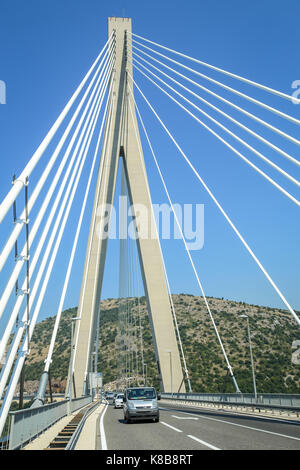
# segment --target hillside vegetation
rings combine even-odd
[[[292,363],[292,343],[299,338],[299,329],[287,311],[210,297],[208,301],[236,378],[242,392],[253,392],[249,346],[246,333],[246,319],[239,316],[246,313],[249,317],[258,393],[300,393],[300,365]],[[202,297],[184,294],[172,295],[193,391],[198,392],[234,392],[233,383],[227,375],[226,363]],[[108,299],[101,302],[99,369],[103,373],[104,385],[116,380],[118,352],[116,345],[116,338],[118,330],[118,299]],[[36,389],[42,372],[55,318],[51,317],[37,324],[31,343],[31,353],[26,362],[25,375],[25,389],[32,392]],[[51,368],[53,391],[64,391],[70,354],[71,318],[77,315],[77,307],[63,311]],[[145,298],[140,299],[143,332],[144,360],[147,366],[148,383],[158,386],[156,366],[150,327],[146,307]]]

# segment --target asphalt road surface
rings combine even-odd
[[[97,448],[105,450],[300,450],[300,423],[295,421],[245,415],[220,410],[216,411],[171,405],[166,402],[160,401],[160,421],[156,423],[149,421],[145,421],[128,424],[123,420],[123,409],[115,409],[109,404],[102,414],[99,425],[99,436]]]

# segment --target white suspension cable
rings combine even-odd
[[[144,368],[144,356],[143,335],[143,330],[141,318],[140,297],[140,292],[138,275],[137,273],[136,281],[137,279],[137,283],[138,313],[139,326],[140,340],[141,360],[141,367],[143,380],[143,384],[145,383]],[[138,274],[138,258],[137,248],[136,246],[135,255],[136,271]]]
[[[131,300],[129,304],[129,308],[131,319],[131,332],[132,354],[132,376],[134,381],[136,381],[138,376],[138,364],[137,343],[137,339],[136,318],[136,314],[134,311],[135,303],[134,298],[135,300],[135,294],[134,289],[135,285],[134,280],[134,273],[133,252],[132,254],[133,246],[133,242],[127,236],[128,244],[128,255],[129,289],[129,297]],[[135,354],[135,362],[134,359],[134,352]],[[127,189],[127,196],[128,194],[128,187]],[[134,370],[136,365],[136,371]],[[138,385],[135,382],[134,385]]]
[[[166,86],[173,91],[200,112],[220,127],[245,146],[258,156],[275,169],[282,174],[291,181],[298,186],[300,186],[300,182],[292,176],[262,154],[242,139],[238,137],[235,133],[231,132],[228,128],[224,126],[189,100],[168,84],[158,76],[141,63],[135,59],[136,64],[137,63]],[[200,100],[205,102],[207,104],[211,104],[205,101],[198,95],[167,74],[153,66],[156,69],[161,73],[166,76],[187,91]],[[210,105],[215,109],[247,130],[248,128],[236,121],[225,113],[214,106]],[[148,61],[145,61],[151,65]]]
[[[77,188],[83,167],[86,158],[97,121],[101,107],[99,102],[98,108],[94,114],[93,119],[86,135],[88,141],[83,144],[84,153],[76,180],[72,188],[72,193],[70,198],[68,204],[56,243],[53,251],[51,257],[43,284],[40,292],[39,293],[39,298],[30,323],[29,330],[25,336],[21,350],[19,353],[13,373],[3,402],[2,408],[3,410],[0,419],[0,432],[1,434],[6,419],[17,383],[24,363],[27,351],[27,335],[31,338],[45,292],[57,254],[61,239],[64,232],[67,220]]]
[[[179,329],[177,320],[176,313],[171,293],[169,281],[166,268],[160,242],[159,246],[161,254],[167,286],[171,306],[171,310],[175,326],[180,348],[182,359],[183,361],[185,374],[187,379],[190,391],[191,391],[191,387],[188,370],[187,366]],[[140,158],[142,158],[142,150],[140,147],[140,143],[139,141],[136,126],[130,101],[128,98],[129,107],[133,124],[134,126],[136,140],[139,148]],[[141,122],[146,136],[148,138],[143,122],[135,101],[131,88],[129,86],[130,93],[132,97],[133,101],[138,113]],[[148,139],[149,146],[152,151],[151,144]],[[159,241],[158,233],[157,238]]]
[[[18,345],[21,340],[24,328],[24,325],[21,325],[16,333],[11,346],[8,356],[6,364],[1,373],[0,388],[0,396],[2,396],[3,391],[8,375],[9,369],[12,365],[15,356],[17,352]],[[59,224],[65,204],[64,203],[60,212],[58,220],[48,244],[48,246],[34,285],[30,298],[31,304],[33,304],[34,299],[36,295],[39,284],[49,256],[52,246]],[[65,202],[67,201],[67,197],[69,193],[72,186],[78,165],[80,161],[80,157],[79,156],[76,168],[74,170],[72,178],[66,195]],[[24,315],[23,320],[24,322]]]
[[[3,201],[0,206],[0,224],[25,184],[26,177],[29,177],[38,162],[46,149],[66,116],[68,112],[90,76],[107,46],[111,43],[112,39],[112,35],[111,35],[86,75],[65,107],[34,154],[20,175],[16,180],[14,185],[9,192]]]
[[[190,89],[186,88],[187,91],[192,94],[207,105],[221,114],[249,133],[280,154],[294,163],[300,166],[300,162],[289,154],[269,141],[246,126],[239,121],[233,118],[229,115],[200,96],[191,91]],[[172,72],[178,75],[194,85],[208,93],[242,112],[247,115],[247,111],[246,111],[227,100],[203,86],[199,84],[195,81],[184,75],[172,68],[150,55],[146,53],[140,49],[135,47],[138,50],[148,57],[152,60],[158,63]],[[185,88],[182,84],[158,68],[138,54],[134,53],[134,57],[135,55],[148,64],[153,68],[183,88]]]
[[[260,106],[277,115],[298,125],[300,125],[300,120],[293,117],[261,102],[249,96],[222,83],[183,64],[173,59],[172,59],[165,55],[158,52],[153,49],[146,46],[137,41],[133,41],[136,43],[151,51],[160,56],[163,57],[173,63],[175,63],[185,69],[229,91],[255,104]],[[300,146],[300,142],[295,139],[287,134],[277,129],[277,132],[284,136],[293,142],[299,144]]]
[[[101,81],[101,75],[100,75],[97,82],[100,81],[100,84],[98,90],[95,88],[88,102],[70,142],[61,165],[63,167],[68,157],[80,129],[87,113],[90,102],[96,93],[93,103],[89,112],[87,120],[85,122],[81,136],[77,143],[76,148],[70,161],[69,166],[62,182],[46,224],[36,252],[35,261],[37,259],[42,249],[44,242],[57,208],[65,186],[75,158],[85,130],[100,93],[103,89],[103,82],[108,79],[109,69],[106,67],[106,77],[104,74]],[[11,276],[0,299],[0,319],[6,306],[17,279],[22,269],[27,248],[26,244],[25,244],[20,257],[16,263]],[[39,228],[42,219],[46,211],[57,184],[58,179],[63,168],[59,168],[50,187],[41,207],[31,231],[29,238],[29,248],[31,246]],[[31,266],[31,276],[35,268],[36,262],[33,262]],[[3,347],[1,344],[0,351]],[[106,66],[111,68],[111,65]]]
[[[216,205],[238,237],[269,282],[277,293],[292,315],[298,325],[300,325],[300,320],[292,308],[271,277],[261,263],[249,246],[239,231],[223,208],[206,184],[181,148],[166,126],[162,121],[150,103],[136,83],[128,71],[128,74],[139,92],[150,108],[170,138],[192,170],[195,175]]]
[[[28,213],[30,213],[51,170],[63,146],[84,103],[89,92],[95,81],[107,54],[106,53],[99,65],[74,114],[62,136],[58,144],[37,184],[28,202]],[[13,230],[9,238],[0,255],[0,271],[1,271],[9,255],[12,250],[17,239],[21,232],[25,222],[21,223],[18,223]],[[68,147],[64,157],[54,177],[51,187],[47,193],[45,200],[44,208],[46,209],[57,183],[66,163],[69,153],[79,131],[79,126],[77,126],[76,130]],[[82,123],[92,99],[98,86],[100,80],[107,66],[108,61],[111,60],[111,53],[110,53],[99,76],[79,122]],[[25,220],[25,209],[21,215],[20,220]],[[32,239],[34,231],[31,229],[30,238]]]
[[[271,130],[279,135],[284,138],[299,146],[300,146],[300,140],[299,140],[284,132],[260,118],[253,114],[247,111],[228,100],[206,88],[199,84],[197,86],[229,105],[235,109],[236,109],[257,122]],[[196,74],[200,74],[198,72],[175,61],[162,54],[159,54],[163,57],[171,61]],[[187,77],[181,74],[185,78],[195,84],[197,83],[193,81]],[[298,164],[300,163],[291,156],[291,160],[295,160],[294,163]],[[166,65],[159,61],[163,66],[168,67]],[[145,51],[138,50],[145,54]],[[135,46],[132,47],[136,48]]]
[[[136,102],[132,93],[132,96],[142,126],[153,158],[161,180],[168,199],[170,205],[183,242],[195,275],[198,284],[201,292],[209,315],[211,320],[218,340],[223,354],[225,359],[226,364],[231,376],[234,377],[233,371],[226,352],[222,341],[220,336],[213,316],[208,303],[204,290],[197,271],[192,258],[185,238],[172,201],[163,176],[151,143],[142,118]],[[240,392],[239,388],[235,379],[234,380],[234,384],[238,393]],[[166,274],[168,286],[169,292],[170,292],[169,282]],[[177,328],[178,330],[178,326],[176,316],[175,316]],[[185,366],[187,373],[187,369],[185,359],[184,360]],[[181,349],[182,349],[182,345],[180,339]],[[183,357],[184,358],[183,349],[182,351]],[[171,292],[169,295],[171,296]]]
[[[74,345],[74,351],[72,363],[70,360],[69,373],[74,369],[74,364],[75,358],[78,342],[79,328],[76,329],[74,334],[75,338]],[[105,154],[102,150],[102,157],[100,161],[99,177],[99,181],[103,180],[102,179],[105,158]],[[109,123],[111,118],[112,104],[112,93],[110,92],[107,103],[109,103],[108,118]],[[91,254],[92,244],[92,236],[89,241],[89,244],[87,252],[88,253],[88,257],[86,265],[88,266]],[[82,298],[84,297],[85,289],[86,291],[86,286],[88,270],[86,270],[84,276],[84,280]],[[95,225],[97,212],[95,208],[92,218],[92,224],[93,228],[92,232],[94,232]],[[79,305],[77,316],[80,321],[82,314],[82,305]],[[107,144],[107,135],[105,132],[104,137],[104,141],[102,147],[104,150]],[[97,200],[98,202],[100,191],[100,185],[98,185]],[[72,380],[69,375],[68,381]],[[113,81],[112,77],[111,84]],[[114,75],[114,72],[111,73]]]
[[[31,279],[39,258],[41,252],[44,244],[57,208],[67,182],[81,142],[83,138],[87,125],[90,120],[91,114],[94,108],[99,95],[99,91],[101,90],[101,99],[103,99],[105,89],[105,85],[101,84],[101,85],[90,110],[86,121],[83,128],[67,170],[67,171],[61,184],[59,192],[56,197],[50,214],[48,218],[34,255],[33,259],[31,263],[30,275],[30,279]],[[2,358],[5,351],[5,348],[12,330],[23,300],[22,296],[18,297],[18,298],[14,308],[11,314],[5,331],[0,344],[0,358]],[[25,289],[25,279],[22,289]],[[109,75],[107,75],[106,80],[107,81]],[[32,300],[32,293],[31,298]]]
[[[90,358],[88,355],[86,359],[85,379],[86,380],[87,380],[88,368],[88,366]],[[97,294],[96,283],[95,283],[93,287],[93,300],[92,305],[94,305],[95,299]],[[92,329],[92,325],[90,325],[89,335],[88,344],[91,344],[92,333],[93,333]],[[108,168],[106,168],[105,175],[106,178],[108,175]],[[99,242],[97,248],[99,249]],[[103,233],[100,231],[99,229],[99,233]],[[111,140],[111,136],[110,134],[110,138]],[[100,239],[100,234],[99,237]],[[104,198],[104,195],[103,196]]]
[[[297,102],[295,103],[300,104],[300,99],[296,99],[291,96],[272,88],[251,80],[218,67],[209,64],[205,62],[174,50],[152,41],[137,35],[133,33],[128,31],[128,33],[141,39],[149,43],[153,44],[171,52],[180,56],[186,58],[199,64],[212,69],[229,76],[256,87],[273,94],[279,96],[292,102]]]
[[[44,403],[44,396],[49,375],[49,369],[52,362],[52,357],[62,313],[62,311],[73,265],[74,258],[77,247],[79,235],[80,233],[87,200],[90,189],[91,182],[94,171],[97,156],[102,135],[103,128],[106,117],[108,101],[107,100],[98,137],[91,168],[85,194],[83,201],[75,235],[72,249],[69,261],[64,283],[57,311],[55,318],[55,322],[45,364],[43,373],[40,380],[39,389],[35,399],[38,404]],[[97,326],[99,328],[98,324],[100,315],[100,310],[99,308]],[[95,358],[95,369],[97,362]],[[96,351],[97,356],[98,351]]]
[[[32,319],[30,325],[28,334],[31,335],[33,330],[51,272],[55,258],[64,230],[71,207],[89,147],[90,143],[102,104],[104,93],[98,99],[98,104],[94,111],[82,144],[73,173],[68,185],[59,213],[57,217],[42,261],[30,295],[30,305],[32,305],[38,291],[39,294],[38,302]],[[24,331],[26,320],[25,311],[22,319],[22,323],[19,327],[14,338],[7,358],[6,363],[1,372],[0,381],[0,397],[1,397],[7,380],[9,372],[14,360],[20,342]],[[38,290],[41,279],[46,266],[48,267],[43,285],[42,290]],[[57,231],[60,227],[60,231],[53,251],[52,247]],[[48,264],[48,257],[52,254],[51,262]],[[68,204],[65,213],[63,212],[67,202]],[[83,129],[81,135],[82,137],[86,129]],[[62,216],[64,216],[63,222],[60,224]],[[79,172],[76,171],[80,163]],[[77,146],[80,146],[81,138]],[[76,173],[78,173],[74,184]],[[72,191],[70,198],[69,196],[71,189]],[[75,154],[78,152],[76,148]]]
[[[99,177],[99,181],[102,181],[106,152],[104,152],[100,162]],[[88,250],[87,251],[88,255],[87,262],[87,267],[91,256],[92,242],[92,236],[89,242]],[[86,288],[88,269],[85,271],[82,297],[83,299]],[[111,119],[112,107],[112,97],[110,97],[109,102],[108,123]],[[92,228],[93,226],[92,232],[94,232],[95,225],[96,221],[97,212],[96,208],[92,217]],[[79,328],[77,328],[77,335],[75,331],[75,336],[76,336],[74,344],[75,344],[74,351],[75,349],[74,358],[76,353],[78,341]],[[103,145],[103,149],[106,149],[107,145],[107,134],[105,132]],[[82,313],[82,305],[79,305],[79,309],[77,317],[81,319]],[[98,186],[97,198],[97,202],[100,194],[100,183]],[[72,364],[70,364],[72,371],[74,366],[74,359]]]
[[[89,357],[87,357],[86,359],[85,378],[85,382],[87,379],[88,369]],[[114,97],[112,93],[111,100],[112,98],[111,117],[113,112],[114,104]],[[91,340],[92,330],[90,326],[88,344],[91,344]],[[94,284],[93,295],[93,300],[92,304],[94,304],[94,300],[96,295],[96,287]],[[110,129],[108,143],[109,143],[111,139],[112,129],[111,127]],[[105,168],[105,178],[107,178],[108,168]],[[79,317],[81,318],[82,312],[82,305],[79,313]],[[79,327],[77,330],[77,340],[78,340],[79,331]],[[76,341],[75,346],[75,350],[76,352],[78,342]],[[102,232],[101,228],[99,228],[99,233],[101,234]],[[98,245],[97,250],[99,250],[99,246],[100,244],[98,241]],[[75,358],[75,353],[73,359],[73,365]],[[103,218],[101,222],[103,226]],[[105,200],[102,200],[102,205],[104,201]],[[104,195],[103,193],[103,197],[104,199]],[[100,238],[99,236],[99,240],[100,242]]]
[[[45,371],[48,372],[52,359],[53,352],[61,316],[66,293],[68,287],[74,259],[82,224],[83,216],[85,212],[86,205],[91,183],[92,178],[100,144],[104,124],[106,117],[108,102],[107,101],[103,116],[101,125],[95,150],[91,168],[83,202],[80,214],[77,225],[77,228],[70,257],[62,292],[59,304],[57,311],[56,318],[48,353],[47,357],[45,361]]]
[[[217,133],[198,118],[192,113],[184,106],[159,85],[140,69],[135,65],[133,66],[137,69],[173,101],[204,127],[241,158],[250,166],[254,169],[266,179],[293,202],[300,207],[300,202],[281,186],[249,160],[235,148],[224,139]],[[237,138],[237,140],[242,141],[244,145],[251,149],[262,158],[265,160],[265,157],[232,133],[224,126],[217,121],[212,118],[186,98],[165,82],[163,81],[165,85],[172,89],[173,91],[190,104],[196,108],[202,113],[206,115],[210,119],[229,133]]]

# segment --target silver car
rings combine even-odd
[[[137,420],[151,420],[155,422],[159,422],[159,410],[157,401],[161,397],[157,395],[156,390],[152,387],[133,387],[125,389],[124,398],[124,402],[123,406],[124,418],[127,423]]]
[[[117,394],[114,400],[114,408],[122,408],[123,406],[124,395],[123,393],[121,394]]]

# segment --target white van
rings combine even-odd
[[[123,404],[124,420],[128,423],[137,420],[143,420],[148,419],[158,423],[159,419],[159,410],[157,400],[160,400],[160,395],[157,395],[156,390],[152,387],[133,387],[131,388],[127,388],[124,393],[124,400]]]

